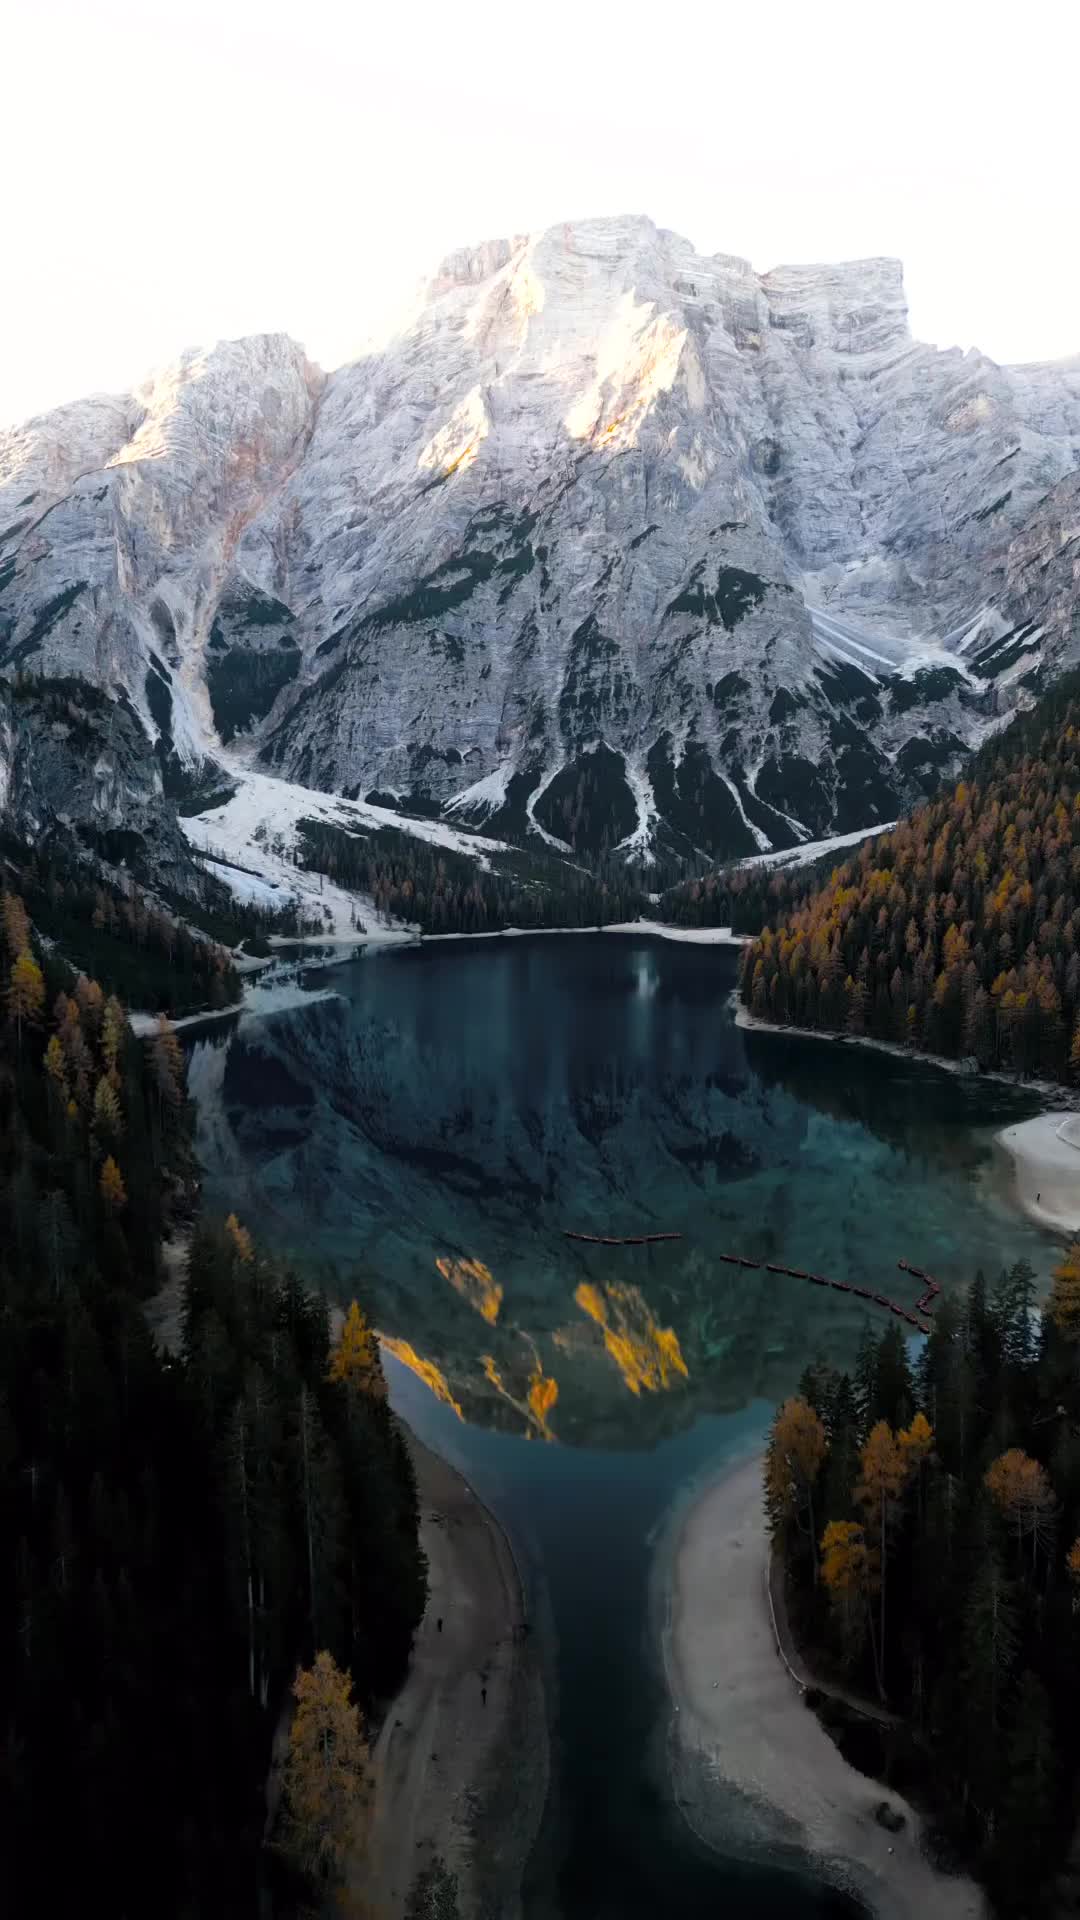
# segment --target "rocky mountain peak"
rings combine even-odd
[[[615,847],[741,854],[876,822],[956,767],[966,747],[1080,646],[1068,623],[1062,566],[1040,601],[1039,542],[1060,540],[1066,514],[1044,504],[1080,465],[1080,363],[1017,369],[911,340],[900,263],[889,257],[757,272],[736,255],[707,254],[643,217],[577,221],[460,250],[444,260],[403,330],[380,350],[325,379],[283,335],[264,335],[189,354],[125,399],[88,401],[0,437],[0,672],[77,673],[129,698],[165,758],[252,760],[291,780],[454,815],[589,856]]]

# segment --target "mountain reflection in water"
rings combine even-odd
[[[782,1396],[816,1352],[851,1363],[866,1313],[858,1303],[780,1277],[723,1266],[718,1250],[825,1271],[907,1300],[913,1284],[896,1273],[900,1256],[928,1266],[949,1286],[1025,1254],[1046,1274],[1049,1248],[998,1199],[990,1175],[989,1133],[1032,1107],[1021,1094],[873,1053],[737,1030],[728,1005],[737,957],[723,950],[586,936],[383,952],[317,976],[341,996],[200,1038],[191,1051],[208,1201],[240,1210],[272,1245],[326,1271],[330,1291],[361,1293],[392,1352],[465,1421],[575,1444],[645,1447],[708,1412]],[[566,1230],[604,1234],[680,1231],[682,1239],[644,1247],[599,1247],[565,1239]]]

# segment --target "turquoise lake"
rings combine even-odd
[[[528,1920],[650,1920],[658,1914],[842,1915],[857,1909],[821,1884],[798,1856],[726,1857],[700,1849],[672,1801],[664,1760],[667,1716],[651,1590],[657,1542],[694,1483],[760,1443],[773,1407],[815,1357],[850,1366],[868,1310],[851,1297],[721,1263],[721,1251],[828,1273],[911,1303],[920,1289],[896,1269],[901,1257],[932,1271],[947,1289],[1024,1256],[1047,1279],[1055,1248],[1011,1209],[990,1146],[994,1131],[1037,1109],[1025,1093],[864,1050],[737,1029],[730,1004],[738,957],[729,950],[599,934],[450,943],[381,951],[304,977],[316,997],[285,1013],[206,1026],[189,1050],[208,1206],[237,1210],[268,1246],[293,1258],[343,1302],[358,1292],[382,1331],[394,1402],[424,1440],[462,1467],[510,1532],[547,1650],[553,1789],[524,1890]],[[599,1248],[566,1239],[567,1231],[612,1235],[679,1232],[681,1240],[645,1248]]]

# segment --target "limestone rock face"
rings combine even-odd
[[[129,696],[151,736],[180,762],[225,753],[307,785],[453,812],[514,837],[539,836],[584,856],[656,845],[726,856],[874,824],[954,770],[967,745],[1080,651],[1070,550],[1080,459],[1080,361],[1013,369],[911,340],[899,263],[884,259],[756,273],[733,256],[706,256],[642,218],[577,223],[453,253],[423,290],[408,324],[381,350],[324,378],[288,339],[261,336],[193,355],[128,399],[87,401],[0,437],[0,671],[80,675]],[[1005,636],[1027,625],[1020,652]]]

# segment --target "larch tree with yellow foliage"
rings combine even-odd
[[[1036,1567],[1039,1548],[1047,1552],[1052,1541],[1056,1501],[1045,1467],[1018,1448],[1011,1448],[992,1463],[985,1476],[985,1484],[996,1506],[1016,1538],[1018,1554],[1022,1551],[1024,1537],[1030,1535],[1032,1550],[1032,1567]]]
[[[0,917],[2,921],[5,943],[10,958],[14,960],[24,951],[28,950],[30,943],[30,923],[24,903],[18,895],[6,891],[0,900]]]
[[[114,1215],[122,1211],[127,1203],[127,1195],[121,1172],[115,1159],[111,1154],[106,1157],[102,1167],[99,1183],[100,1194],[107,1210]]]
[[[230,1213],[225,1220],[225,1232],[231,1246],[235,1258],[245,1265],[250,1264],[254,1257],[254,1248],[250,1233],[240,1222],[235,1213]]]
[[[284,1782],[288,1850],[309,1876],[332,1884],[342,1879],[351,1851],[357,1844],[368,1798],[370,1755],[359,1710],[352,1700],[352,1681],[349,1673],[340,1669],[328,1651],[319,1651],[311,1668],[298,1670],[292,1690],[297,1703],[290,1732]]]
[[[1080,1241],[1073,1240],[1059,1265],[1054,1269],[1051,1288],[1045,1311],[1063,1340],[1072,1346],[1080,1340]]]
[[[377,1338],[355,1299],[350,1306],[338,1338],[331,1350],[328,1378],[379,1401],[385,1401],[387,1389],[379,1355]]]
[[[872,1576],[879,1593],[879,1615],[875,1659],[876,1677],[881,1698],[885,1698],[886,1606],[888,1541],[889,1531],[905,1480],[905,1461],[895,1435],[884,1420],[875,1424],[860,1452],[860,1475],[854,1490],[855,1501],[866,1511],[868,1528],[872,1528],[875,1541],[871,1562]]]
[[[66,1105],[68,1097],[67,1067],[63,1047],[58,1035],[54,1033],[50,1038],[45,1051],[44,1064],[49,1080],[61,1102]]]
[[[123,1116],[118,1094],[108,1078],[102,1075],[95,1090],[93,1106],[93,1128],[99,1139],[116,1142],[123,1132]]]
[[[920,1523],[922,1518],[925,1467],[933,1451],[934,1435],[929,1422],[921,1411],[916,1411],[909,1428],[901,1428],[896,1436],[902,1462],[905,1483],[915,1485]]]
[[[864,1623],[869,1616],[870,1570],[864,1530],[858,1522],[833,1520],[827,1524],[821,1540],[821,1578],[832,1605],[840,1620],[845,1641],[850,1649],[862,1644]]]
[[[767,1451],[765,1472],[766,1504],[770,1528],[775,1540],[793,1521],[809,1540],[815,1581],[818,1573],[818,1552],[814,1507],[814,1490],[827,1450],[827,1439],[823,1423],[814,1408],[803,1398],[794,1396],[782,1403],[774,1419]]]
[[[23,1024],[36,1024],[40,1019],[45,1004],[45,990],[42,972],[29,948],[24,948],[17,956],[10,969],[7,999],[10,1017],[16,1026],[17,1043],[21,1045]]]

